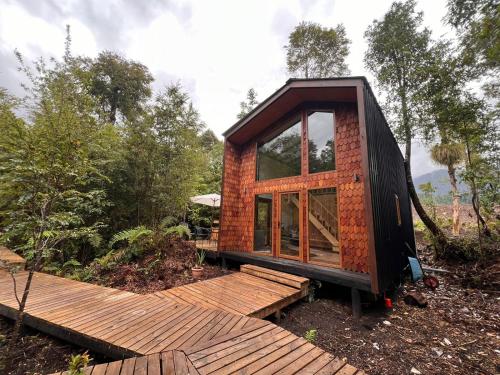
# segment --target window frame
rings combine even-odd
[[[263,192],[254,194],[253,213],[253,222],[252,249],[252,253],[256,255],[267,256],[274,256],[274,220],[275,202],[275,198],[273,193],[266,193]],[[259,195],[271,195],[271,200],[270,233],[270,247],[271,247],[269,252],[255,251],[255,241],[256,219],[258,214],[257,207],[257,201]]]
[[[256,156],[255,165],[255,182],[258,183],[280,179],[295,178],[303,175],[304,171],[302,166],[303,162],[303,143],[304,123],[302,115],[303,111],[297,111],[299,112],[294,112],[277,122],[266,131],[258,137],[255,147]],[[264,179],[259,179],[259,147],[271,141],[284,132],[297,124],[300,124],[300,148],[299,150],[300,160],[299,166],[300,170],[298,175],[279,177]]]
[[[307,108],[303,110],[305,124],[303,124],[305,131],[303,143],[305,144],[306,150],[305,157],[306,175],[315,175],[335,172],[337,169],[337,148],[336,125],[336,121],[335,110],[328,108],[319,108],[314,107],[310,108]],[[327,171],[311,172],[309,170],[309,115],[316,112],[332,113],[333,139],[333,152],[335,163],[333,169]]]
[[[254,183],[260,184],[275,180],[286,179],[295,179],[301,177],[313,176],[330,173],[335,173],[337,170],[337,154],[336,113],[334,109],[331,105],[323,106],[319,105],[311,105],[291,112],[283,117],[283,118],[257,136],[255,142],[255,164]],[[268,179],[259,179],[259,147],[273,139],[273,137],[284,131],[298,122],[301,124],[300,129],[301,138],[300,149],[301,160],[300,167],[300,174],[292,176],[270,178]],[[308,143],[309,137],[308,116],[314,112],[323,112],[332,113],[333,117],[333,151],[335,159],[335,164],[333,169],[327,171],[309,172],[309,152]]]
[[[343,268],[343,260],[342,241],[340,219],[340,207],[339,190],[336,184],[329,185],[319,187],[307,188],[305,194],[306,204],[305,211],[308,218],[309,212],[309,195],[310,191],[316,190],[331,189],[335,189],[337,212],[336,211],[337,219],[338,245],[339,251],[339,263],[337,264],[328,263],[319,261],[315,261],[310,259],[310,251],[309,220],[307,219],[306,229],[307,231],[307,251],[305,251],[305,263],[327,267],[332,268]],[[321,173],[326,173],[324,172],[318,172]]]

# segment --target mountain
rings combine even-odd
[[[414,184],[418,194],[422,193],[418,185],[424,184],[430,182],[436,190],[434,196],[444,203],[449,200],[451,203],[451,198],[450,194],[451,188],[448,173],[446,169],[440,169],[422,175],[414,178]],[[468,186],[464,183],[460,181],[459,173],[457,173],[458,185],[459,190],[463,195],[462,201],[466,196],[470,196],[470,191]]]

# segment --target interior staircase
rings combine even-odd
[[[309,220],[314,227],[320,232],[336,252],[338,252],[338,222],[337,215],[333,213],[316,198],[312,196],[309,196]],[[299,207],[299,201],[295,198],[291,197],[293,204]],[[316,240],[309,239],[313,242],[324,243],[325,241],[314,239]]]

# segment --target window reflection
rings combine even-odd
[[[329,112],[312,112],[308,117],[308,144],[309,166],[309,173],[314,173],[335,170],[334,126],[334,122],[333,113]]]
[[[262,253],[266,253],[270,254],[272,250],[272,194],[260,194],[255,196],[255,207],[254,230],[254,251]]]
[[[285,177],[296,176],[301,174],[301,121],[298,120],[284,130],[275,135],[269,140],[258,146],[257,157],[258,157],[257,174],[257,180],[264,180]]]

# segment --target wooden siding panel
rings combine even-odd
[[[341,259],[341,268],[359,272],[368,272],[368,235],[364,207],[364,178],[361,167],[361,151],[359,127],[356,104],[336,104],[332,106],[335,112],[336,171],[315,174],[261,181],[256,181],[256,142],[252,141],[239,149],[226,140],[224,180],[222,208],[223,212],[219,242],[219,250],[251,252],[253,247],[254,198],[255,194],[297,191],[301,192],[301,212],[303,219],[302,243],[307,244],[307,212],[306,197],[308,189],[332,187],[336,187],[339,207],[339,224]],[[278,195],[274,193],[273,220],[273,254],[276,255],[277,215],[277,204]],[[307,156],[307,150],[302,149],[303,155]],[[303,171],[306,166],[303,160]],[[358,175],[359,181],[355,180]]]

